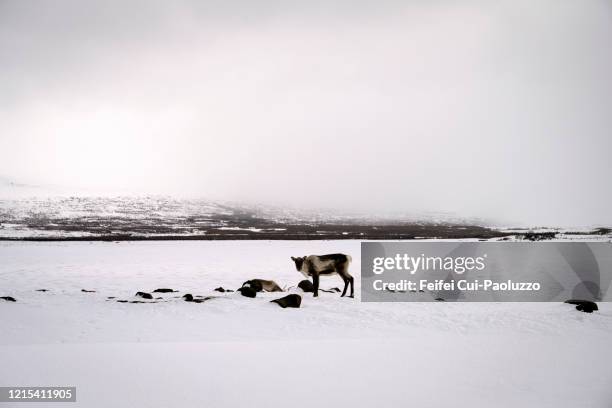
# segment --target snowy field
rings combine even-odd
[[[310,407],[314,406],[389,407],[612,407],[612,305],[601,303],[599,312],[587,314],[576,311],[572,305],[553,303],[361,303],[359,299],[359,241],[167,241],[163,242],[0,242],[0,296],[14,296],[16,303],[0,301],[0,386],[77,386],[77,403],[55,403],[52,407]],[[353,256],[352,272],[356,279],[356,299],[340,298],[339,294],[323,293],[316,299],[305,293],[301,309],[283,309],[268,301],[281,296],[270,292],[249,300],[238,293],[213,292],[217,286],[234,289],[250,278],[274,279],[281,287],[292,287],[302,279],[289,257],[343,251]],[[158,303],[117,303],[116,299],[135,300],[136,291],[150,292],[157,288],[176,288],[180,293],[163,294]],[[185,293],[216,297],[203,303],[185,302],[179,297]],[[322,288],[342,287],[339,277],[322,278]],[[45,406],[38,403],[17,403],[14,407]]]

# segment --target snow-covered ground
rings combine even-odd
[[[585,314],[564,303],[360,303],[359,298],[359,241],[167,241],[163,242],[0,242],[0,296],[14,296],[17,303],[0,301],[0,386],[77,386],[77,403],[65,403],[70,407],[245,407],[310,407],[314,406],[391,407],[611,407],[612,399],[612,305],[601,303],[599,312]],[[251,300],[236,293],[213,292],[217,286],[234,289],[250,278],[272,279],[284,287],[295,286],[302,277],[294,268],[289,256],[341,251],[353,255],[352,271],[356,278],[356,299],[340,298],[338,294],[324,293],[317,299],[306,293],[301,309],[282,309],[268,301],[281,295],[268,293]],[[116,299],[135,300],[135,292],[167,287],[179,290],[156,303],[117,303]],[[186,293],[217,296],[203,303],[186,302],[176,297]],[[322,279],[323,288],[342,286],[339,277]],[[20,402],[16,407],[39,406]]]

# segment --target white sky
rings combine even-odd
[[[520,223],[556,225],[612,224],[612,1],[545,0],[541,1],[325,1],[317,2],[257,1],[203,2],[15,1],[0,0],[0,175],[25,182],[134,193],[165,193],[274,204],[380,212],[442,211]]]

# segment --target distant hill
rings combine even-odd
[[[130,197],[126,196],[104,197],[69,196],[14,198],[0,197],[0,239],[99,239],[118,240],[141,239],[236,239],[401,239],[424,238],[489,238],[507,235],[476,223],[463,222],[435,217],[407,218],[397,218],[349,215],[333,215],[328,213],[289,211],[282,208],[245,206],[233,203],[213,202],[201,199],[181,199],[164,196]],[[10,190],[26,190],[32,192],[38,190],[14,185],[9,183],[5,186]]]

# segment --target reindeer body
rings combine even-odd
[[[351,290],[350,297],[354,297],[354,278],[349,274],[348,269],[349,265],[352,260],[350,255],[339,254],[319,255],[313,255],[301,257],[292,257],[298,271],[302,273],[305,277],[312,277],[314,288],[314,296],[318,297],[319,281],[319,276],[329,276],[337,274],[344,280],[344,288],[341,297],[345,296],[350,283]]]
[[[268,292],[283,292],[283,289],[275,282],[271,280],[253,279],[248,281],[244,282],[242,286],[248,286],[252,288],[257,292],[265,291]]]

